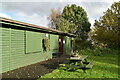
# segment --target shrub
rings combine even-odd
[[[49,51],[50,49],[50,42],[49,37],[48,39],[47,37],[43,39],[43,47],[44,51]]]
[[[87,48],[82,50],[80,49],[74,52],[76,54],[89,55],[100,56],[110,54],[119,54],[120,49],[119,51],[119,49],[110,48],[102,47],[95,47],[95,45],[93,49],[89,48]]]

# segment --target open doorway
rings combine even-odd
[[[60,35],[59,38],[59,51],[60,55],[63,54],[63,36]]]

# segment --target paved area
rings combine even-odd
[[[55,58],[45,61],[40,62],[35,64],[30,65],[17,69],[7,72],[2,74],[2,78],[4,79],[5,78],[12,78],[10,79],[15,78],[19,79],[22,78],[35,78],[35,79],[39,78],[39,77],[51,72],[55,69],[59,67],[59,63],[62,63],[67,60],[66,59],[68,56],[63,55],[65,56],[62,55],[61,57]]]

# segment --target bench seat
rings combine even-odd
[[[91,69],[94,64],[94,62],[90,62],[85,68],[87,69]]]

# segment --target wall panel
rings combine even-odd
[[[9,59],[10,51],[10,29],[8,28],[4,28],[0,27],[0,35],[1,33],[0,38],[1,38],[0,41],[0,47],[1,45],[0,50],[0,57],[1,55],[0,60],[3,62],[0,64],[2,68],[1,67],[2,70],[0,71],[5,72],[9,70],[9,61],[10,57]]]
[[[45,37],[45,33],[36,32],[30,31],[21,30],[8,28],[4,28],[0,27],[0,34],[3,34],[1,35],[0,36],[0,44],[1,42],[0,47],[1,45],[0,49],[1,53],[0,54],[0,58],[2,61],[1,65],[0,66],[1,68],[2,66],[2,73],[12,70],[25,66],[32,64],[52,58],[52,53],[58,52],[59,47],[58,42],[58,35],[56,35],[50,34],[50,51],[43,51],[42,44],[43,44],[42,41]]]

